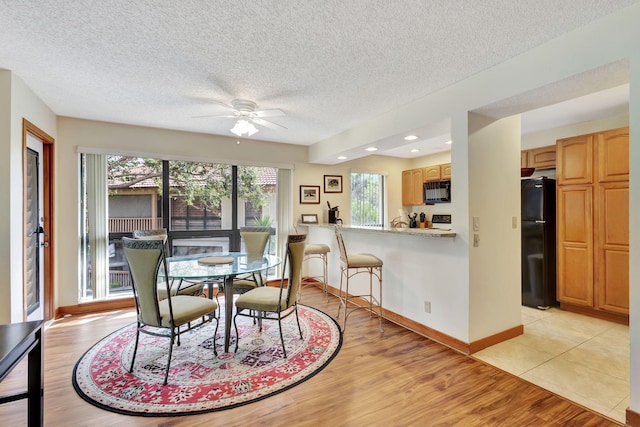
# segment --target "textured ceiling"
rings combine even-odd
[[[560,35],[637,2],[632,0],[401,0],[246,1],[190,0],[72,0],[28,1],[0,0],[0,68],[10,69],[26,82],[57,115],[225,135],[229,135],[232,119],[192,118],[200,115],[228,113],[211,99],[227,102],[239,98],[255,101],[260,109],[280,108],[287,116],[272,119],[289,130],[281,131],[262,128],[252,139],[309,145],[327,138],[504,61]]]

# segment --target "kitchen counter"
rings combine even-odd
[[[397,228],[386,226],[379,227],[371,226],[357,226],[343,225],[342,229],[367,232],[398,234],[411,235],[430,238],[455,237],[456,233],[450,230],[444,230],[433,228]],[[299,226],[305,226],[329,228],[334,228],[335,224],[324,223],[320,224],[312,224],[300,223]]]

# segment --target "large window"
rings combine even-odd
[[[275,227],[277,169],[262,167],[249,167],[186,161],[165,161],[135,157],[82,154],[82,210],[84,217],[82,222],[83,250],[81,256],[83,271],[79,292],[81,300],[104,298],[132,291],[126,261],[122,250],[121,237],[130,235],[135,230],[167,228],[169,236],[169,255],[185,255],[199,253],[219,253],[241,250],[239,227],[247,225],[271,225],[274,231],[269,253],[275,253]]]
[[[350,181],[351,183],[351,225],[358,226],[382,226],[385,222],[385,177],[380,174],[352,172]]]

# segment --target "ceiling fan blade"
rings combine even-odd
[[[257,110],[252,112],[251,115],[254,117],[269,117],[284,116],[285,114],[282,110],[278,109],[267,109],[263,110]]]
[[[256,123],[257,124],[276,130],[287,130],[287,128],[283,126],[276,123],[259,118],[252,118],[252,121]]]
[[[203,115],[199,116],[192,116],[192,118],[237,118],[237,116],[235,115]]]

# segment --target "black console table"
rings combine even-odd
[[[7,376],[24,357],[28,355],[28,383],[26,392],[8,396],[0,396],[0,404],[6,403],[26,398],[28,399],[28,426],[43,426],[43,380],[42,357],[43,348],[42,343],[42,321],[31,321],[29,322],[0,325],[0,383]]]

